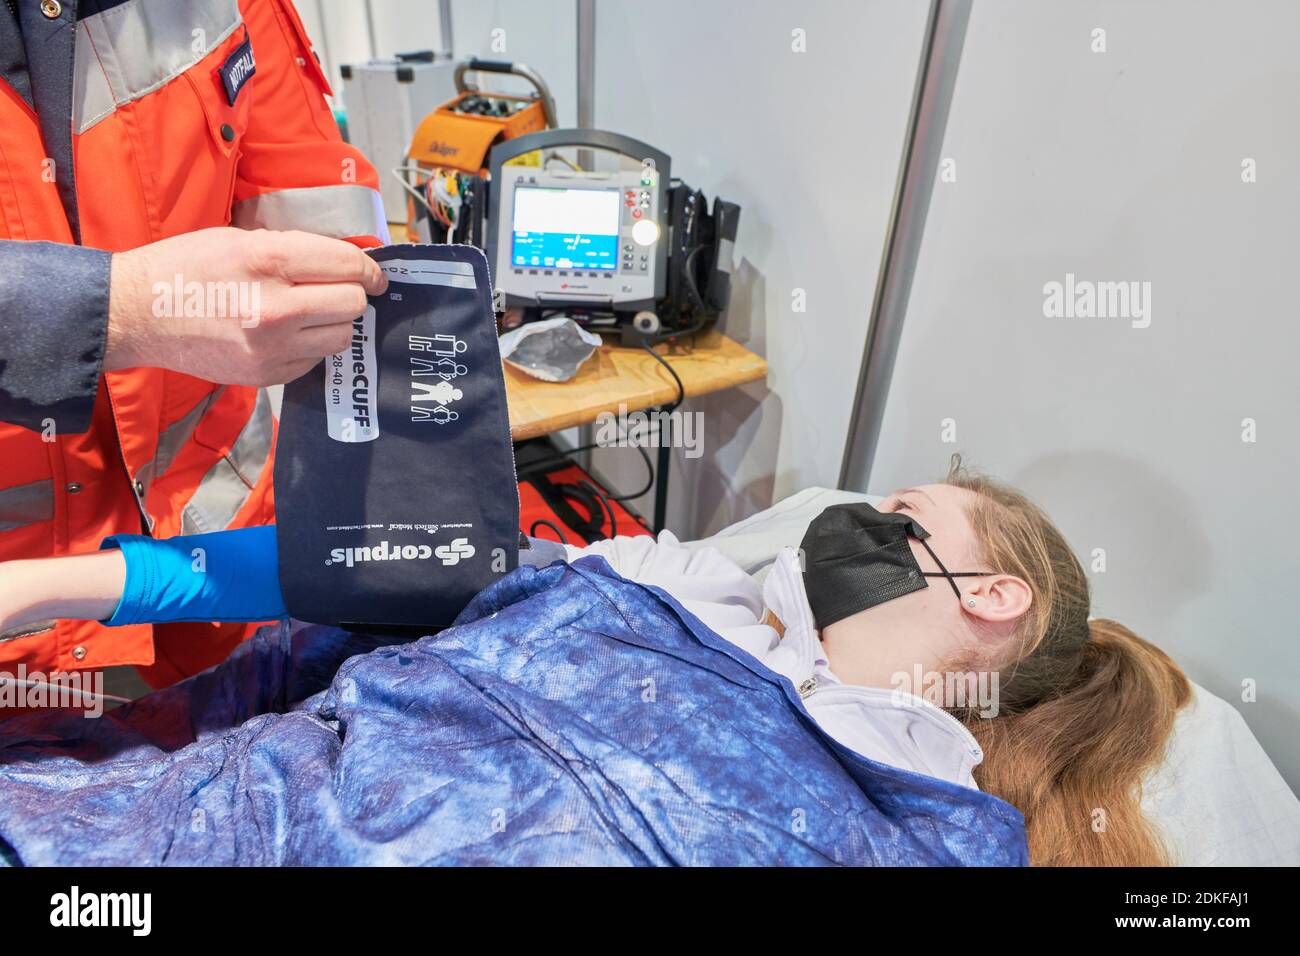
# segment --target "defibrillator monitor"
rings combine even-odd
[[[664,296],[668,239],[666,190],[669,176],[669,156],[628,137],[597,130],[548,130],[503,141],[491,151],[491,199],[488,211],[488,251],[500,308],[551,309],[569,308],[620,313],[650,308]],[[531,157],[532,166],[510,162],[521,157]]]
[[[620,194],[617,188],[580,188],[556,185],[542,186],[517,184],[513,194],[512,247],[512,265],[518,269],[567,270],[580,273],[596,270],[612,273],[618,268],[620,212]]]

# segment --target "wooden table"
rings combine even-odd
[[[572,380],[562,383],[546,383],[505,364],[505,373],[512,435],[516,442],[595,422],[604,413],[618,414],[621,405],[629,412],[669,405],[678,398],[678,388],[669,372],[644,350],[604,345],[586,362]],[[697,336],[693,348],[688,343],[674,351],[666,344],[655,347],[681,378],[687,399],[764,379],[768,368],[764,359],[715,330]],[[658,449],[654,525],[661,529],[666,501],[669,449],[667,442]]]

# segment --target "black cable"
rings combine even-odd
[[[598,448],[611,447],[598,442],[574,447],[566,447],[558,450],[562,456],[566,456]],[[626,441],[626,435],[622,433],[624,438]]]
[[[654,466],[645,448],[639,444],[633,444],[625,431],[620,431],[620,436],[627,445],[636,449],[640,455],[647,469],[648,478],[644,488],[635,493],[616,496],[612,495],[608,496],[611,501],[621,502],[638,498],[646,494],[653,488],[655,481],[655,475]],[[571,448],[562,449],[562,453],[566,456],[599,448],[607,448],[611,446],[597,442]]]
[[[584,480],[578,484],[583,487],[596,496],[607,513],[610,521],[610,532],[608,537],[612,538],[617,536],[617,519],[611,503],[603,493],[591,483]]]
[[[550,521],[546,519],[538,519],[530,526],[529,537],[538,537],[535,533],[538,526],[543,525],[549,528],[556,533],[559,538],[559,543],[568,544],[567,539],[560,528]]]
[[[669,363],[650,346],[644,339],[641,344],[646,351],[669,372],[677,385],[678,397],[667,409],[668,413],[674,411],[684,402],[685,396],[684,386],[678,374]]]
[[[649,492],[655,486],[656,476],[654,466],[645,448],[638,444],[634,445],[647,467],[648,478],[646,486],[634,493],[616,496],[603,494],[586,481],[580,482],[578,486],[584,486],[599,498],[610,519],[611,529],[610,538],[616,535],[617,521],[611,502],[622,502],[641,497]],[[641,346],[661,365],[667,370],[677,386],[678,397],[662,411],[669,415],[683,403],[686,396],[683,382],[674,368],[643,339]],[[607,446],[597,442],[570,448],[557,449],[564,457]],[[620,436],[626,442],[631,443],[626,432],[620,429]]]
[[[606,512],[586,482],[581,483],[554,483],[550,486],[572,513],[572,517],[566,516],[562,509],[557,509],[557,514],[576,532],[588,542],[602,539],[604,535],[603,529]],[[586,511],[585,516],[581,515],[576,504]]]
[[[702,244],[698,246],[687,255],[683,267],[683,273],[689,284],[687,288],[697,310],[702,313],[706,313],[710,311],[704,301],[695,278],[693,264],[695,258],[705,250],[706,246]]]
[[[694,336],[705,329],[710,320],[706,318],[699,321],[693,325],[679,330],[675,330],[663,337],[666,340],[675,340],[687,337],[691,337],[691,348],[687,352],[693,352],[695,343]]]
[[[610,501],[622,502],[636,499],[648,493],[654,487],[656,476],[653,464],[645,448],[638,444],[634,446],[640,454],[647,468],[648,478],[644,488],[634,493],[619,495],[609,495]]]
[[[608,497],[609,501],[623,502],[641,497],[649,492],[654,486],[656,478],[654,466],[645,448],[638,444],[632,444],[625,431],[620,430],[620,435],[623,440],[637,449],[647,468],[648,479],[645,487],[634,493]],[[665,367],[674,380],[678,390],[678,395],[675,401],[665,409],[665,414],[671,414],[684,402],[685,396],[684,385],[675,369],[647,343],[643,341],[642,346],[655,360]],[[597,448],[609,447],[601,443],[598,442],[561,450],[566,455],[572,455]]]

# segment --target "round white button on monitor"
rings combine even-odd
[[[660,236],[660,229],[655,221],[647,219],[640,219],[633,225],[632,234],[633,239],[638,245],[647,246],[654,244]]]

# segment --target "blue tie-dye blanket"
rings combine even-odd
[[[1025,864],[1027,857],[1021,814],[993,796],[874,763],[835,744],[809,718],[791,684],[712,632],[663,592],[623,580],[597,557],[570,564],[520,568],[480,593],[450,629],[407,644],[323,627],[283,624],[265,629],[216,669],[93,720],[67,711],[25,714],[0,722],[0,858],[12,864],[293,864],[703,864]]]

